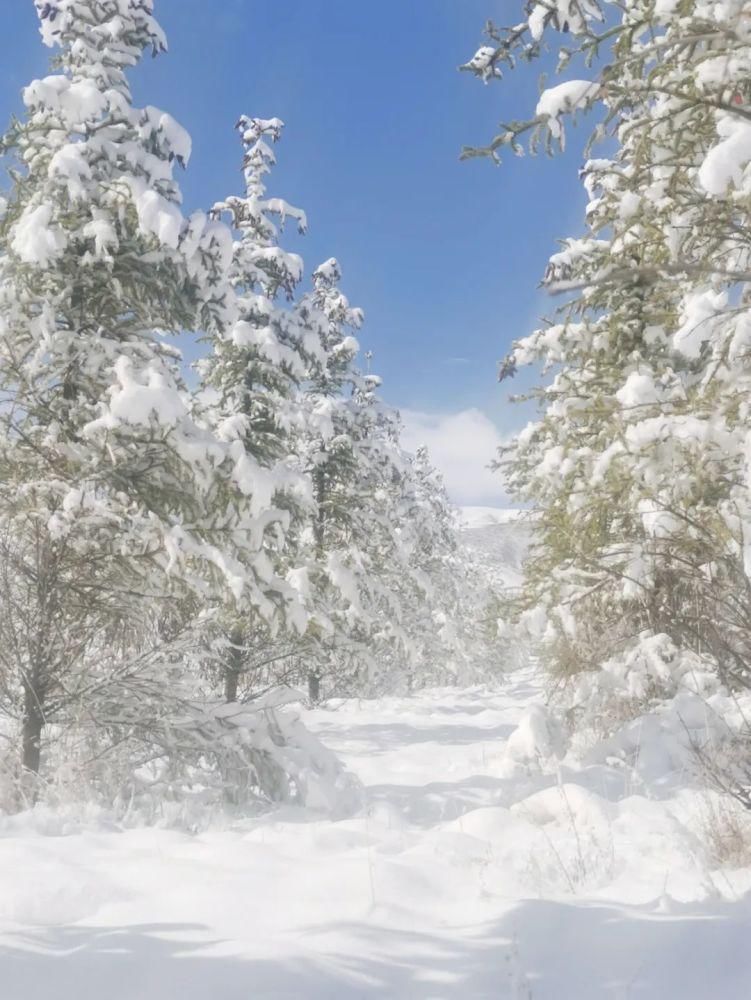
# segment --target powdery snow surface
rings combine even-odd
[[[551,1000],[710,1000],[746,1000],[751,994],[748,936],[751,929],[751,877],[748,871],[711,872],[696,835],[701,798],[680,784],[673,793],[631,784],[618,767],[554,764],[557,738],[532,672],[513,674],[501,690],[431,691],[410,699],[334,702],[307,715],[307,722],[360,776],[367,788],[367,807],[360,816],[335,822],[288,810],[195,836],[167,829],[119,829],[91,821],[75,825],[45,812],[4,820],[0,833],[0,996],[5,1000],[81,1000],[216,1000],[397,998]]]

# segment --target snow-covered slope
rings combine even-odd
[[[467,529],[473,529],[513,523],[519,520],[521,513],[518,509],[510,508],[501,508],[482,506],[465,506],[458,509],[461,525]]]
[[[530,539],[530,529],[519,510],[487,507],[462,507],[459,512],[460,531],[461,539],[475,557],[489,572],[491,579],[500,586],[515,588],[521,581],[521,567]]]
[[[703,819],[702,799],[689,788],[633,787],[622,767],[551,761],[556,740],[532,672],[512,675],[502,690],[434,690],[413,698],[337,702],[307,714],[307,722],[359,774],[367,788],[367,808],[354,818],[332,823],[298,811],[282,811],[196,836],[165,829],[116,829],[93,817],[66,820],[60,813],[6,819],[0,827],[0,997],[4,1000],[282,1000],[747,1000],[751,993],[747,943],[751,924],[750,871],[713,872],[695,835]]]

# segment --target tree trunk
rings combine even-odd
[[[326,479],[324,465],[319,465],[314,474],[314,493],[317,509],[313,527],[316,555],[321,566],[324,562],[326,527],[326,518],[324,505],[326,497]],[[320,699],[320,691],[321,673],[316,669],[308,671],[308,693],[310,701],[315,705]]]
[[[25,771],[37,775],[40,768],[41,736],[44,724],[44,714],[40,695],[35,689],[31,682],[24,682],[24,711],[22,729],[22,764]]]
[[[227,703],[237,702],[238,683],[243,664],[243,652],[242,648],[243,638],[242,633],[238,630],[234,630],[229,637],[231,645],[228,655],[228,661],[225,667],[224,676],[224,696]]]
[[[308,691],[311,702],[316,703],[320,700],[320,689],[321,675],[316,672],[308,672]]]
[[[326,516],[324,504],[326,499],[326,479],[324,467],[320,465],[314,472],[314,494],[317,508],[313,528],[317,559],[322,562],[324,557],[325,549],[326,523]]]

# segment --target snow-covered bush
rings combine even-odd
[[[199,661],[211,659],[212,652],[196,653],[203,631],[199,625],[135,658],[133,653],[102,670],[99,680],[89,684],[85,699],[72,700],[66,713],[58,713],[56,724],[46,726],[42,748],[46,764],[31,794],[18,798],[18,768],[5,768],[0,781],[1,810],[30,806],[37,799],[49,808],[91,802],[118,820],[148,822],[207,823],[217,816],[260,811],[272,804],[295,805],[336,817],[355,811],[360,803],[359,783],[303,724],[293,706],[303,698],[291,688],[272,687],[243,702],[224,702],[207,697],[196,682]]]
[[[692,782],[709,786],[746,808],[751,808],[751,735],[748,722],[751,710],[751,696],[748,692],[734,693],[721,683],[717,662],[708,654],[701,655],[676,645],[668,635],[646,633],[636,638],[621,652],[605,661],[599,670],[580,672],[552,691],[549,708],[565,722],[566,751],[584,763],[615,765],[625,770],[630,784],[657,787]]]
[[[559,693],[559,701],[565,708],[572,730],[594,727],[604,735],[615,726],[636,718],[682,694],[691,695],[706,700],[723,690],[719,681],[716,664],[711,658],[677,647],[668,635],[647,633],[634,640],[618,654],[602,662],[599,670],[577,672]]]
[[[746,807],[723,796],[708,795],[706,801],[700,827],[702,841],[707,847],[708,859],[713,867],[734,869],[748,867],[751,863],[751,815]]]

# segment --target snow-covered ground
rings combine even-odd
[[[751,987],[748,941],[751,930],[751,876],[748,871],[712,872],[699,841],[703,798],[684,785],[634,788],[616,765],[557,765],[543,759],[553,744],[533,672],[511,675],[500,690],[436,690],[406,699],[336,702],[307,714],[307,723],[345,759],[366,785],[367,807],[356,817],[333,822],[290,810],[195,835],[168,829],[117,829],[91,816],[84,822],[45,812],[4,820],[0,829],[0,993],[1,1000],[216,1000],[396,998],[550,1000],[711,1000],[749,1000]]]

